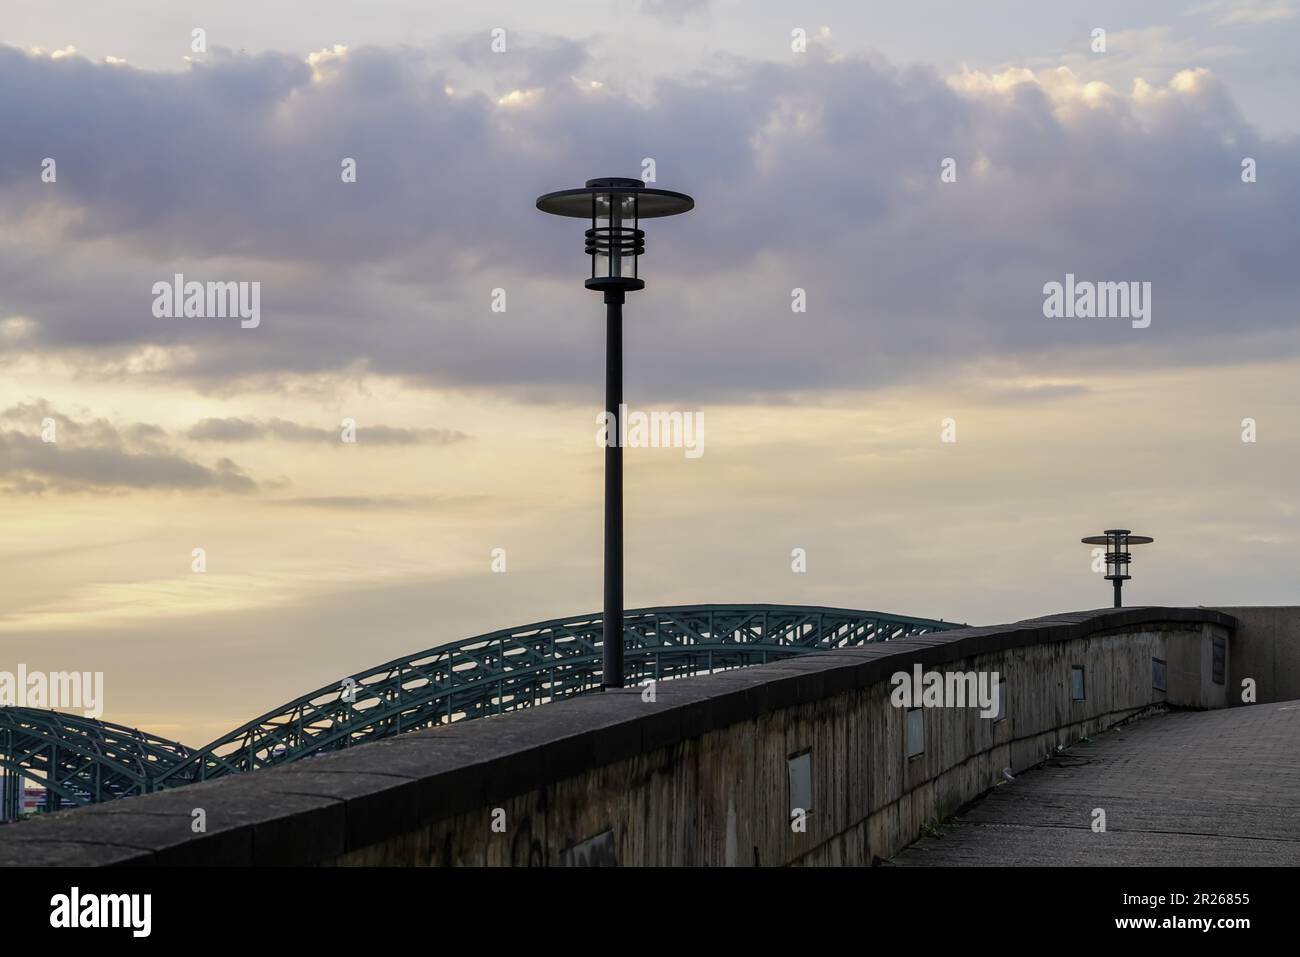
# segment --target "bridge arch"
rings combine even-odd
[[[599,613],[532,623],[459,640],[386,662],[296,698],[195,749],[132,728],[35,709],[0,709],[0,763],[9,774],[40,781],[64,800],[84,805],[307,758],[413,730],[534,706],[600,688],[603,624]],[[626,611],[624,631],[626,679],[630,685],[740,667],[816,651],[890,640],[959,627],[956,623],[876,612],[814,606],[716,604],[654,607]]]
[[[25,781],[46,787],[48,800],[79,805],[149,792],[161,771],[187,758],[192,750],[179,743],[126,726],[51,710],[10,707],[0,709],[0,773],[3,777],[4,806],[0,807],[0,819],[16,818]]]

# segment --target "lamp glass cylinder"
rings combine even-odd
[[[637,196],[626,193],[594,193],[591,198],[591,228],[588,233],[588,248],[591,253],[591,278],[637,278],[637,258],[643,247],[643,234],[639,228],[639,213]]]

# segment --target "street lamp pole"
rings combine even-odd
[[[539,211],[592,221],[586,233],[586,252],[591,258],[591,274],[584,284],[589,289],[603,292],[606,309],[606,340],[604,569],[602,659],[602,688],[622,688],[625,683],[624,646],[623,480],[622,436],[623,350],[622,310],[626,293],[644,288],[644,282],[639,276],[638,258],[644,251],[644,231],[639,228],[640,220],[681,214],[695,207],[693,199],[685,194],[647,187],[640,179],[610,177],[588,180],[583,188],[546,193],[535,202]]]
[[[619,423],[619,431],[605,445],[604,562],[603,628],[602,687],[624,687],[624,649],[622,640],[608,640],[607,636],[622,636],[624,623],[623,544],[623,455],[621,439],[621,417],[623,365],[622,332],[622,307],[625,295],[622,289],[607,289],[604,294],[606,309],[606,424]]]

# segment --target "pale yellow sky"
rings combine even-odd
[[[197,462],[229,453],[261,488],[249,494],[209,491],[56,492],[0,498],[7,543],[0,613],[5,668],[105,670],[107,718],[198,744],[297,695],[373,664],[451,639],[599,607],[601,466],[593,408],[506,402],[482,395],[433,391],[374,376],[298,394],[297,382],[274,400],[208,396],[161,383],[64,380],[46,368],[7,375],[0,399],[6,409],[39,395],[57,409],[161,426]],[[985,623],[1107,603],[1109,594],[1077,538],[1119,524],[1157,537],[1135,557],[1131,602],[1181,604],[1281,600],[1290,586],[1296,508],[1288,475],[1300,458],[1297,440],[1283,425],[1297,382],[1294,362],[1116,377],[1024,378],[991,366],[905,387],[822,397],[812,404],[706,406],[704,456],[690,460],[678,449],[627,449],[627,599],[629,607],[694,601],[826,604]],[[203,417],[281,418],[329,430],[346,415],[358,419],[359,442],[350,446],[262,440],[224,446],[183,437]],[[461,430],[469,438],[446,445],[366,446],[365,424]],[[1258,442],[1241,442],[1241,418],[1257,419]],[[791,549],[808,553],[808,573],[791,572]],[[491,550],[506,548],[507,573],[491,572]],[[207,572],[190,571],[195,546],[207,550]],[[942,419],[955,419],[957,442],[941,442]]]

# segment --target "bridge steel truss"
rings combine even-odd
[[[452,642],[374,667],[286,703],[196,750],[128,727],[52,711],[0,707],[0,768],[6,785],[0,819],[14,819],[23,778],[46,787],[63,804],[89,804],[298,760],[415,730],[533,706],[600,689],[602,665],[602,617],[599,613],[530,624]],[[874,612],[807,606],[749,605],[700,605],[650,608],[626,611],[624,634],[626,680],[633,685],[769,662],[811,652],[921,635],[963,626],[953,623]]]
[[[117,724],[49,710],[18,708],[0,708],[0,820],[14,820],[18,815],[25,785],[31,781],[46,788],[47,811],[66,805],[80,805],[154,791],[152,783],[162,771],[188,758],[192,750],[177,742]]]

